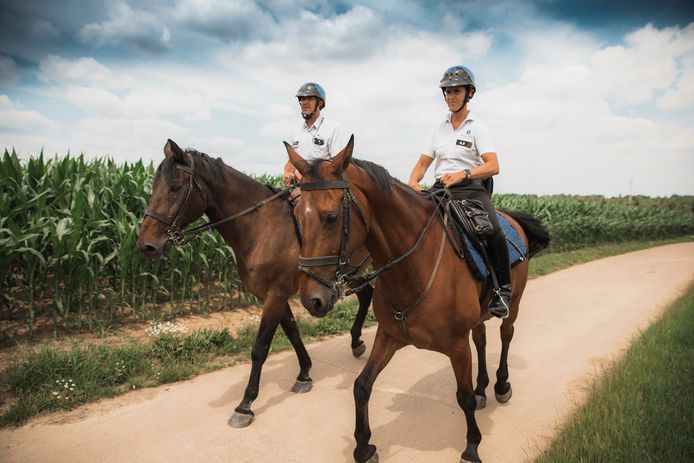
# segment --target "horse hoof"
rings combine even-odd
[[[464,458],[461,457],[460,463],[481,463],[481,460],[468,460]]]
[[[379,461],[379,457],[377,452],[376,452],[364,463],[378,463]]]
[[[235,412],[228,420],[228,425],[234,428],[244,428],[250,425],[254,417],[253,413],[248,414],[244,413]]]
[[[512,395],[512,389],[510,385],[509,384],[509,388],[507,392],[503,394],[499,394],[495,393],[496,400],[500,403],[506,403],[511,399]]]
[[[486,407],[487,399],[485,396],[480,395],[476,395],[476,410],[480,410],[485,408]]]
[[[301,381],[297,380],[293,386],[291,390],[295,393],[304,393],[309,392],[312,388],[312,382],[311,380],[305,381]]]
[[[360,340],[360,344],[353,348],[352,347],[353,355],[356,359],[363,355],[366,350],[365,342],[361,341]]]

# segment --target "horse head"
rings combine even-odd
[[[148,203],[137,242],[138,249],[148,258],[158,258],[167,253],[171,244],[179,244],[181,240],[181,232],[185,226],[197,219],[205,212],[207,202],[205,198],[205,193],[195,177],[195,165],[193,156],[180,148],[176,143],[169,139],[164,148],[165,159],[161,163],[157,169],[152,184],[152,194]]]
[[[302,175],[301,186],[302,193],[296,205],[294,213],[302,233],[302,242],[299,260],[299,268],[303,271],[300,280],[299,292],[303,306],[314,316],[321,317],[328,313],[343,294],[347,284],[354,279],[361,265],[358,260],[360,256],[367,256],[363,244],[369,228],[366,216],[354,194],[350,189],[350,184],[345,172],[350,164],[353,150],[354,140],[353,135],[344,149],[330,161],[320,160],[309,162],[302,158],[289,144],[285,143],[289,158],[292,163]],[[351,258],[356,258],[353,264]]]

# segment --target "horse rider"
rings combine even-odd
[[[510,262],[505,237],[500,227],[491,199],[491,195],[483,185],[482,181],[499,173],[499,162],[488,128],[468,107],[468,102],[474,96],[476,89],[473,73],[466,67],[457,64],[446,70],[439,84],[449,111],[444,119],[436,124],[424,150],[412,171],[409,180],[409,185],[417,191],[421,191],[420,183],[430,165],[435,161],[434,173],[436,180],[432,190],[447,188],[454,199],[471,199],[479,201],[484,207],[488,214],[494,230],[493,234],[487,241],[488,253],[500,286],[495,291],[489,305],[489,310],[491,314],[500,318],[508,318],[511,294]]]
[[[307,82],[301,86],[296,93],[304,123],[300,128],[291,135],[290,140],[291,146],[305,159],[309,161],[317,159],[329,160],[341,151],[347,145],[349,138],[341,125],[324,117],[321,113],[326,103],[326,91],[316,82]],[[300,181],[301,175],[289,161],[285,164],[283,177],[285,185],[289,186],[293,181]]]

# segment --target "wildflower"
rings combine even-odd
[[[152,322],[146,330],[147,334],[151,337],[157,337],[165,334],[169,334],[175,336],[179,336],[187,332],[188,328],[181,323],[163,322]]]

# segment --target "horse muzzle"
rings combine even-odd
[[[301,302],[308,312],[314,317],[321,318],[328,314],[333,309],[334,305],[338,298],[337,295],[328,291],[317,291],[319,292],[307,293],[302,293],[301,298]]]
[[[137,244],[138,250],[147,258],[152,260],[164,257],[168,254],[171,244],[170,240],[158,241],[153,241],[138,239]]]

